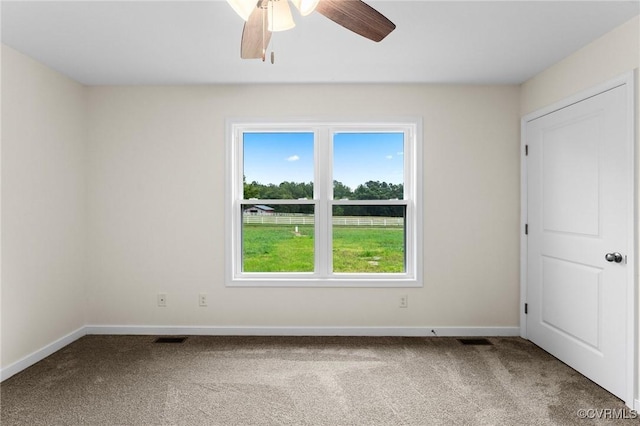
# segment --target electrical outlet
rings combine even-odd
[[[157,298],[157,305],[160,307],[166,307],[167,305],[167,297],[166,293],[158,293]]]
[[[399,306],[401,308],[407,308],[408,306],[408,295],[402,295],[401,297],[400,295]]]
[[[207,305],[207,294],[203,293],[200,293],[199,296],[199,306],[202,307],[206,307]]]

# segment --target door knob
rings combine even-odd
[[[605,259],[609,262],[621,263],[623,259],[623,257],[620,253],[616,252],[612,253],[608,253],[605,255]]]

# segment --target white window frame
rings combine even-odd
[[[226,127],[225,256],[225,282],[227,287],[391,287],[395,288],[422,287],[422,215],[422,119],[408,118],[376,120],[302,120],[280,119],[227,119]],[[259,273],[242,271],[242,204],[309,204],[315,206],[315,268],[314,272]],[[331,217],[333,205],[406,205],[405,224],[405,273],[332,273],[333,254],[331,250],[332,232]],[[243,200],[243,158],[242,145],[244,132],[314,132],[314,200]],[[333,175],[332,164],[333,134],[347,132],[361,133],[372,132],[404,132],[404,198],[400,200],[333,200]]]

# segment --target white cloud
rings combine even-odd
[[[403,155],[403,152],[397,152],[396,155],[401,156]]]
[[[391,155],[387,155],[385,158],[390,160],[391,159],[394,157]]]
[[[297,155],[292,155],[294,156],[291,156],[287,158],[285,159],[290,162],[297,161],[301,158]]]

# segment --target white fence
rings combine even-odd
[[[404,226],[404,218],[400,217],[367,217],[344,216],[340,217],[333,217],[333,225],[338,226],[378,226],[389,227],[396,226],[400,227]],[[248,224],[261,224],[284,225],[314,225],[314,217],[297,215],[293,216],[277,215],[243,215],[243,223]]]

